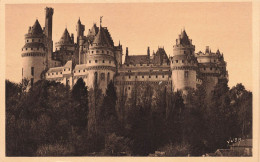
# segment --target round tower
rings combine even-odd
[[[98,87],[102,89],[103,93],[105,93],[106,88],[110,81],[113,81],[115,73],[116,73],[116,63],[115,59],[114,46],[112,41],[109,36],[108,30],[100,25],[99,31],[98,32],[94,39],[94,41],[90,44],[89,49],[86,56],[86,63],[88,71],[87,84],[88,87],[94,87],[95,83]]]
[[[205,86],[206,86],[207,94],[209,96],[211,92],[220,79],[224,78],[224,80],[227,76],[226,66],[226,62],[224,60],[223,55],[221,55],[219,50],[216,51],[216,53],[211,52],[209,46],[206,46],[206,48],[205,53],[201,52],[196,53],[196,55],[199,65],[199,70],[201,75],[202,73],[202,79]]]
[[[42,73],[45,70],[46,66],[46,54],[47,50],[44,44],[44,36],[43,31],[40,24],[39,23],[37,19],[35,23],[32,27],[29,27],[29,30],[27,34],[25,34],[25,44],[22,48],[22,54],[21,52],[22,62],[22,79],[26,79],[30,81],[31,87],[35,81],[36,82],[41,79]]]
[[[172,72],[172,77],[173,91],[182,90],[184,91],[182,92],[186,92],[187,89],[192,88],[196,89],[197,81],[197,66],[198,66],[196,57],[194,56],[195,47],[196,46],[192,45],[192,41],[187,35],[184,29],[176,40],[176,45],[173,46],[173,57],[171,58],[171,62],[170,64]]]

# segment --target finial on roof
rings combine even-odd
[[[100,16],[100,28],[102,23],[102,17],[104,16]]]

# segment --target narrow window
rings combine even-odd
[[[31,75],[34,76],[34,67],[31,67]]]
[[[185,71],[185,78],[188,78],[188,71]]]
[[[34,78],[31,78],[31,88],[33,86]]]
[[[131,78],[130,74],[129,76],[129,80]]]

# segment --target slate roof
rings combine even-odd
[[[107,37],[107,35],[104,29],[104,28],[101,27],[99,31],[95,37],[95,38],[93,42],[93,44],[102,45],[108,45],[109,47],[110,43]]]
[[[185,30],[184,29],[181,33],[180,38],[180,44],[187,45],[191,45],[191,43]]]
[[[26,43],[23,47],[24,48],[44,48],[45,47],[43,43],[37,42],[28,42],[30,43]]]
[[[133,55],[131,56],[126,56],[126,58],[125,63],[128,64],[147,64],[149,63],[149,59],[148,55]]]
[[[34,24],[31,29],[31,32],[29,32],[33,35],[39,35],[43,34],[43,31],[41,25],[40,26],[39,22],[37,18]]]
[[[65,29],[62,36],[61,37],[59,41],[60,43],[65,44],[73,44],[72,41],[72,40],[68,31],[66,27]]]
[[[164,49],[162,48],[158,48],[158,49],[154,56],[153,61],[154,64],[158,64],[169,63],[169,59]]]

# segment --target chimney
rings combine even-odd
[[[126,56],[128,56],[128,47],[126,47]]]
[[[148,45],[147,52],[148,57],[150,57],[150,47]]]

